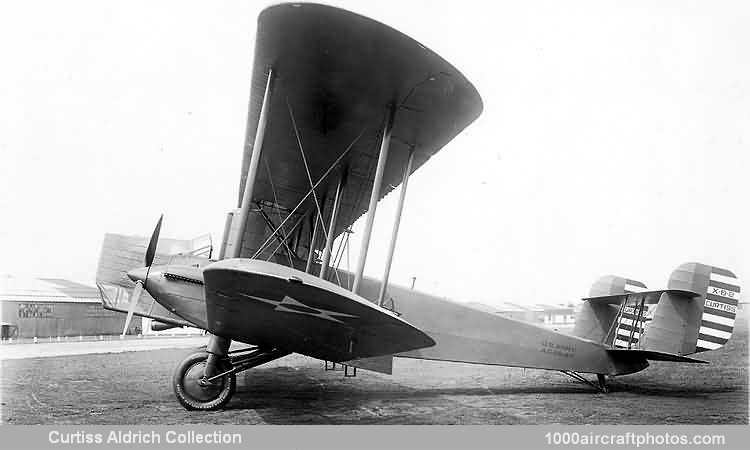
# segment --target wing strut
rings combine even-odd
[[[250,162],[247,175],[239,214],[240,214],[237,231],[229,256],[231,258],[235,258],[240,257],[242,242],[244,237],[246,225],[252,201],[254,187],[257,176],[260,157],[266,126],[270,104],[270,99],[272,92],[272,82],[274,74],[273,69],[269,69],[266,86],[260,113]]]
[[[319,275],[321,279],[326,279],[328,267],[330,260],[332,247],[335,236],[335,229],[340,209],[340,205],[346,180],[345,175],[347,171],[342,171],[339,177],[334,198],[328,232],[326,238],[326,242],[323,253],[322,262]]]
[[[346,289],[351,291],[351,272],[349,266],[349,238],[352,232],[350,227],[342,232],[346,235],[339,241],[338,247],[334,261],[333,268],[338,284],[343,287],[344,285],[341,280],[339,269],[345,252],[347,256],[346,270],[345,272],[346,278]]]
[[[224,259],[227,245],[227,241],[229,237],[231,230],[232,220],[234,216],[234,212],[230,210],[227,215],[224,228],[222,242],[219,252],[218,259],[220,260]]]
[[[361,245],[358,263],[355,273],[355,277],[352,291],[357,294],[362,279],[368,251],[378,201],[383,179],[393,127],[395,112],[395,105],[391,104],[388,109],[383,130],[383,134],[375,177],[372,188],[368,211]]]
[[[415,145],[410,145],[408,160],[404,173],[401,186],[401,190],[396,211],[396,214],[392,231],[391,241],[384,271],[383,278],[377,302],[379,306],[383,306],[384,299],[386,294],[389,276],[390,271],[394,254],[404,203],[408,182],[412,168],[415,150]]]
[[[313,264],[315,261],[315,252],[317,248],[317,244],[319,237],[320,228],[324,226],[323,222],[321,209],[318,207],[311,212],[311,219],[314,221],[312,234],[310,239],[308,257],[305,272],[307,273],[311,273]],[[324,195],[322,199],[323,204],[325,204],[326,198]],[[314,193],[314,188],[310,191]],[[317,199],[316,204],[317,206]]]

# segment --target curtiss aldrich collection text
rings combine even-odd
[[[163,444],[242,444],[242,437],[241,433],[226,433],[221,431],[199,432],[192,430],[181,431],[171,430],[161,432],[155,431],[112,430],[107,433],[88,432],[84,431],[68,432],[54,430],[49,432],[48,439],[51,444]]]

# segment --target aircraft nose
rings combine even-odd
[[[148,268],[144,267],[140,268],[138,268],[131,270],[127,272],[127,276],[133,281],[135,282],[139,281],[144,282],[145,280]]]

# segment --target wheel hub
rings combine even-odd
[[[186,371],[183,380],[183,388],[185,393],[190,396],[199,401],[211,401],[219,395],[224,386],[224,377],[209,382],[204,378],[205,360],[195,364]]]

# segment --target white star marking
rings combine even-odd
[[[276,311],[307,315],[338,323],[345,323],[335,317],[342,317],[357,318],[358,316],[348,314],[319,308],[314,308],[304,304],[293,298],[286,295],[281,301],[267,299],[255,296],[244,294],[240,294],[240,295],[269,304],[277,306],[273,309]],[[285,306],[295,306],[313,310],[316,311],[315,313],[288,308]]]

